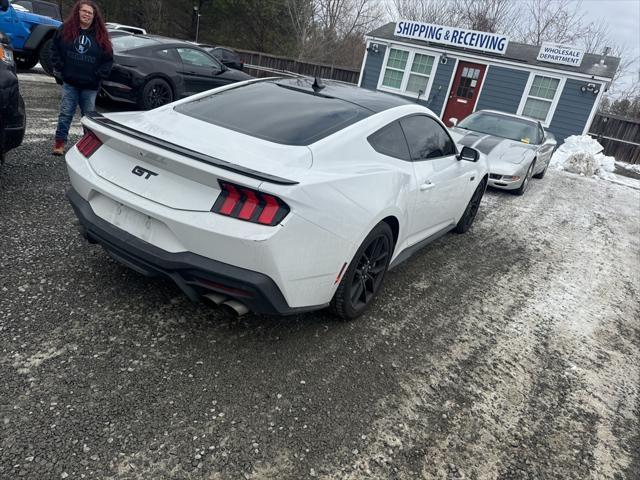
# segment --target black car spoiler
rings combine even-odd
[[[92,121],[120,133],[189,158],[209,164],[225,170],[244,175],[245,176],[270,183],[282,185],[295,185],[300,182],[261,172],[234,164],[166,141],[139,131],[114,121],[97,112],[89,112],[86,116]]]

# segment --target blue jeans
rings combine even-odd
[[[79,105],[83,116],[87,113],[95,110],[95,102],[97,94],[97,90],[93,90],[83,89],[64,83],[62,87],[62,94],[58,124],[55,135],[55,139],[62,140],[66,142],[71,123],[77,107]]]

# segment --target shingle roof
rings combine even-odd
[[[502,55],[484,52],[447,45],[401,37],[394,35],[396,23],[390,22],[368,33],[367,36],[424,46],[431,46],[458,51],[484,57],[507,60],[533,66],[540,66],[568,72],[593,75],[612,79],[620,63],[619,57],[607,56],[605,60],[605,65],[600,65],[601,55],[589,53],[584,54],[581,65],[577,67],[538,61],[537,58],[540,47],[538,46],[509,41],[506,53]]]

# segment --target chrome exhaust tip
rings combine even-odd
[[[221,305],[221,304],[229,299],[227,296],[217,293],[210,292],[203,295],[203,297],[215,304],[217,306]]]
[[[250,311],[248,307],[242,303],[238,301],[234,300],[229,300],[222,303],[222,306],[225,307],[238,317],[242,316]]]

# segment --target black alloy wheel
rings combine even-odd
[[[159,78],[155,78],[147,82],[144,87],[141,96],[140,107],[146,110],[153,109],[172,102],[173,100],[173,93],[170,85],[164,80]]]
[[[483,179],[475,190],[473,195],[467,206],[463,215],[460,219],[455,228],[454,231],[461,234],[467,232],[473,223],[480,206],[480,204],[486,189],[487,180]]]
[[[366,238],[356,253],[340,284],[332,301],[332,308],[342,319],[352,319],[362,314],[372,301],[380,289],[392,255],[393,239],[390,227],[384,222],[377,225]]]

